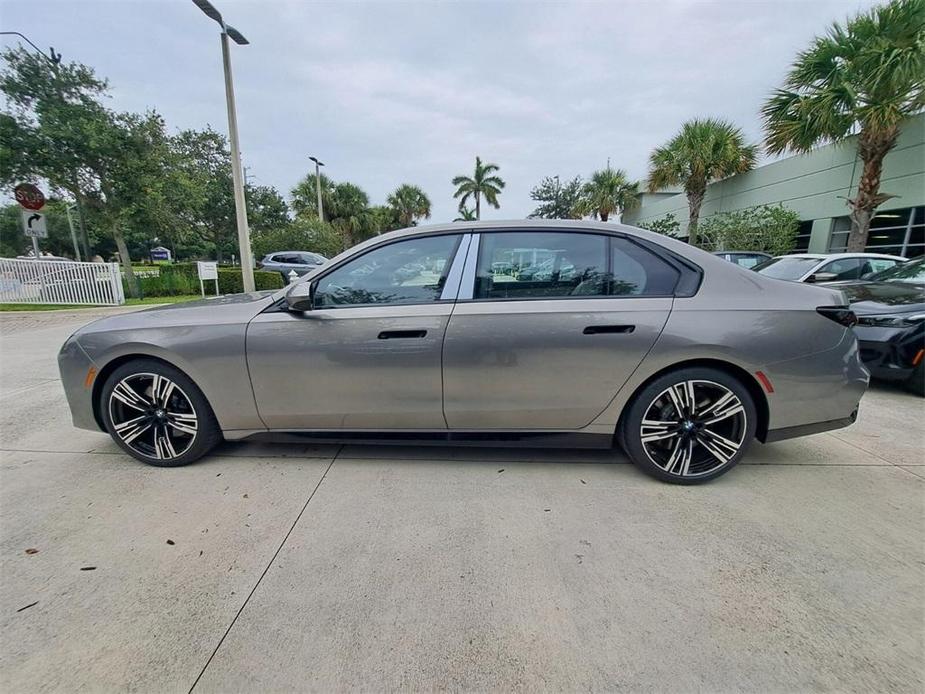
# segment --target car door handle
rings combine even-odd
[[[378,339],[399,339],[422,338],[426,336],[427,332],[426,330],[392,330],[390,331],[383,331],[378,334]]]
[[[635,325],[594,325],[584,327],[583,334],[587,335],[598,334],[611,334],[609,333],[625,334],[632,333],[635,329]]]

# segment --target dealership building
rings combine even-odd
[[[801,220],[795,252],[838,252],[845,251],[850,225],[846,200],[855,196],[863,165],[857,154],[856,138],[851,138],[842,144],[824,146],[809,153],[780,160],[709,185],[701,211],[702,220],[714,214],[739,210],[760,205],[782,205],[795,211]],[[925,254],[925,114],[921,114],[905,122],[896,146],[885,158],[880,192],[894,196],[880,206],[872,222],[867,251],[915,257]],[[642,193],[640,206],[623,214],[622,221],[630,225],[644,224],[671,213],[681,225],[679,236],[686,236],[688,205],[684,192]]]

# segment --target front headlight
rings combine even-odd
[[[925,313],[916,313],[914,314],[880,314],[874,315],[858,316],[858,325],[864,326],[881,327],[892,327],[896,328],[905,327],[909,327],[925,321]]]

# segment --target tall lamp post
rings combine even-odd
[[[319,220],[322,222],[324,221],[322,196],[320,174],[320,167],[324,167],[324,163],[322,162],[314,156],[310,156],[309,159],[315,163],[316,173],[316,185],[317,203]]]
[[[241,160],[228,39],[230,38],[240,45],[248,45],[248,41],[240,32],[225,23],[217,9],[207,0],[193,0],[194,4],[202,10],[204,14],[218,23],[221,27],[221,41],[231,152],[233,183],[239,248],[244,292],[251,292],[255,290],[255,285],[244,190],[244,179]]]

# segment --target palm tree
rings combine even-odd
[[[650,193],[669,186],[683,186],[689,205],[688,243],[696,244],[696,230],[702,205],[708,184],[714,181],[751,170],[756,164],[757,146],[746,143],[742,131],[729,122],[708,118],[689,121],[683,124],[680,132],[666,144],[655,149],[651,155],[648,185]]]
[[[582,194],[577,206],[577,213],[584,215],[590,215],[606,223],[612,214],[619,214],[638,205],[638,184],[628,182],[626,172],[620,169],[614,170],[609,167],[593,173],[590,179],[582,188]]]
[[[309,173],[291,190],[292,202],[292,208],[297,216],[318,218],[316,178],[314,173]],[[323,210],[326,219],[331,220],[329,212],[335,185],[327,176],[321,173],[320,178]]]
[[[476,221],[476,215],[474,210],[464,206],[460,206],[459,209],[460,216],[452,221],[457,222]]]
[[[410,184],[402,184],[387,199],[387,203],[396,213],[402,227],[408,227],[414,225],[417,220],[431,217],[431,202],[424,192],[418,187]]]
[[[336,229],[342,234],[347,249],[365,238],[374,234],[368,195],[357,185],[347,182],[335,184],[331,191],[329,203],[325,203],[325,216]]]
[[[467,176],[458,176],[453,179],[452,184],[458,187],[453,198],[460,198],[459,205],[461,209],[465,206],[470,197],[474,197],[475,205],[475,213],[476,221],[480,219],[480,206],[481,198],[484,197],[486,202],[497,210],[500,206],[497,199],[506,183],[498,176],[493,174],[499,171],[499,167],[495,164],[489,163],[483,164],[481,160],[477,155],[474,174],[471,178]]]
[[[822,143],[843,141],[854,132],[858,134],[857,147],[863,166],[856,197],[848,200],[852,223],[847,245],[849,252],[863,251],[866,246],[870,222],[877,207],[892,196],[879,191],[884,156],[896,145],[902,121],[925,108],[925,3],[921,0],[894,0],[856,16],[844,25],[834,24],[825,36],[816,38],[808,49],[798,54],[781,89],[776,90],[763,107],[768,152],[774,154],[786,151],[805,152]]]

